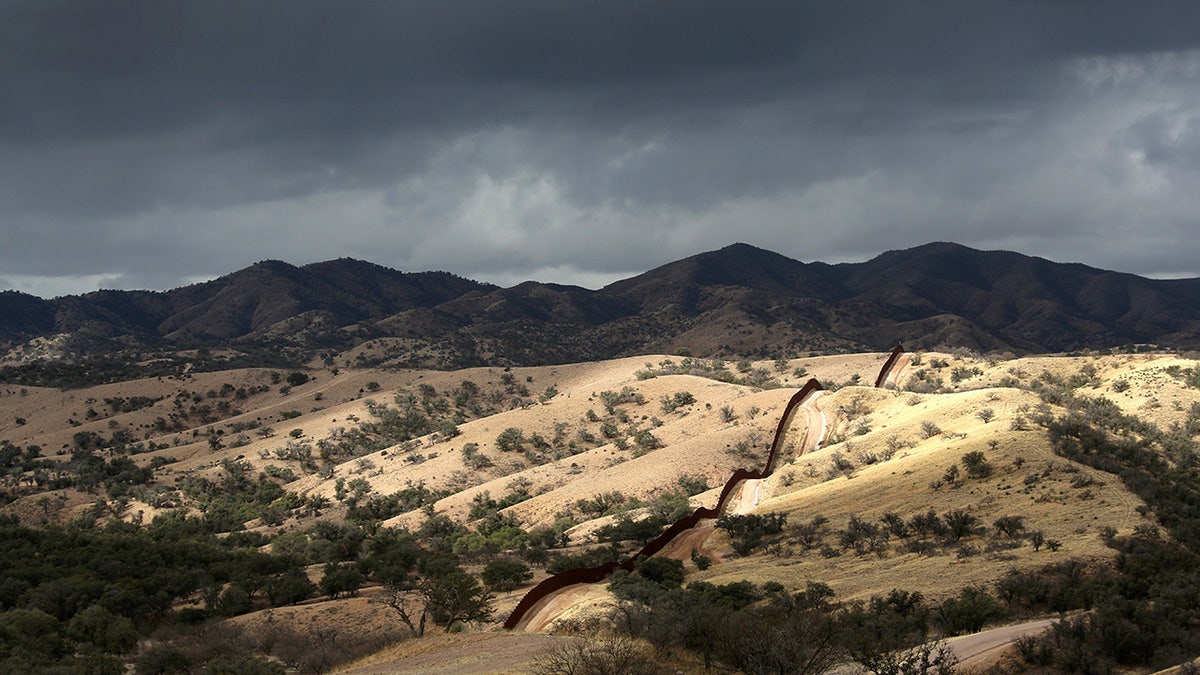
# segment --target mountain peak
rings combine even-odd
[[[1187,349],[1200,344],[1200,279],[1159,281],[1003,251],[981,251],[950,242],[934,242],[908,249],[889,251],[863,263],[805,263],[741,241],[672,262],[597,290],[529,281],[507,290],[443,272],[406,273],[365,261],[343,258],[297,266],[278,260],[265,260],[209,282],[158,293],[111,291],[44,301],[17,293],[0,293],[0,348],[59,332],[95,339],[96,348],[119,350],[131,345],[243,343],[260,346],[285,344],[336,351],[379,336],[412,340],[411,355],[394,357],[402,364],[468,365],[582,361],[681,348],[716,357],[891,348],[898,340],[915,349],[960,346],[981,350],[1043,352],[1149,343]]]

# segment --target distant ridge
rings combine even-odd
[[[6,351],[38,337],[66,336],[74,356],[125,350],[206,347],[291,349],[299,353],[338,352],[377,338],[401,338],[371,363],[434,367],[586,361],[642,353],[687,351],[709,357],[764,357],[798,353],[889,349],[901,342],[914,350],[956,345],[981,351],[1029,353],[1111,348],[1143,342],[1180,350],[1200,347],[1200,279],[1157,280],[1003,251],[982,251],[952,243],[940,242],[882,254],[864,263],[805,263],[742,243],[684,258],[596,290],[531,281],[506,289],[441,272],[405,273],[360,260],[339,259],[297,267],[281,261],[264,261],[208,282],[166,291],[103,291],[46,300],[14,291],[0,292],[0,348]]]

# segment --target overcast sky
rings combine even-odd
[[[558,0],[343,2],[296,1],[78,2],[0,0],[0,286],[50,296],[107,288],[165,289],[218,276],[267,258],[301,264],[346,256],[409,271],[442,270],[507,286],[529,279],[597,287],[670,261],[741,241],[805,261],[863,261],[883,251],[945,240],[1152,276],[1200,276],[1200,2],[1009,0],[767,2]]]

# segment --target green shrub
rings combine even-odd
[[[999,602],[984,589],[976,587],[963,588],[958,596],[946,599],[938,608],[937,617],[944,631],[949,635],[957,635],[978,632],[989,622],[1003,616],[1003,610]]]
[[[518,451],[522,449],[525,442],[524,432],[520,429],[515,427],[508,427],[497,436],[496,441],[497,448],[504,452],[513,451]]]
[[[507,592],[511,591],[532,578],[533,574],[529,566],[521,562],[503,558],[499,558],[490,562],[481,573],[481,578],[485,586],[490,590],[498,592]]]
[[[993,466],[986,459],[985,454],[981,451],[971,451],[963,455],[961,461],[968,475],[973,478],[985,478],[989,476],[993,473]]]

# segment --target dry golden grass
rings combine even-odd
[[[1012,550],[986,552],[991,536],[966,538],[962,543],[980,551],[961,558],[952,547],[944,554],[930,556],[890,551],[884,557],[843,552],[837,557],[824,558],[818,550],[801,553],[798,547],[783,556],[760,553],[742,559],[731,555],[696,577],[721,583],[743,579],[759,582],[776,581],[795,589],[812,580],[830,584],[841,598],[858,598],[896,588],[919,591],[932,599],[955,593],[964,586],[994,582],[1010,568],[1030,568],[1069,558],[1096,559],[1110,557],[1099,533],[1107,525],[1125,534],[1146,520],[1135,510],[1143,503],[1125,489],[1116,478],[1056,457],[1041,430],[1013,431],[1010,424],[1024,406],[1037,402],[1031,394],[1014,390],[987,390],[926,396],[848,388],[821,399],[817,404],[830,415],[857,399],[870,409],[871,431],[813,452],[780,469],[768,480],[771,497],[760,505],[758,512],[786,512],[790,523],[805,522],[820,514],[830,520],[828,542],[838,549],[835,531],[844,527],[852,514],[874,522],[889,511],[908,519],[932,509],[940,514],[959,509],[974,515],[989,531],[996,518],[1009,515],[1023,516],[1027,530],[1040,530],[1063,545],[1059,551],[1035,551],[1027,542]],[[985,479],[963,478],[961,487],[930,487],[971,451],[981,451],[996,470]],[[832,470],[834,452],[857,466],[848,476]],[[920,427],[925,420],[937,423],[943,433],[925,439]],[[978,409],[993,408],[997,417],[986,423],[976,416]],[[890,441],[899,448],[891,460],[882,460]],[[720,548],[725,535],[718,533],[708,544]],[[863,458],[873,454],[881,460],[868,465]]]
[[[275,435],[264,439],[250,431],[245,445],[212,451],[203,431],[154,434],[154,418],[167,414],[178,394],[205,396],[223,385],[254,387],[271,383],[269,371],[253,369],[140,380],[71,391],[0,385],[0,437],[20,445],[41,444],[44,456],[68,456],[74,434],[85,430],[107,435],[120,428],[170,447],[133,456],[140,465],[162,456],[176,460],[159,470],[156,480],[167,487],[186,476],[220,478],[222,459],[246,461],[256,473],[272,466],[302,470],[272,455],[296,428],[310,443],[370,419],[366,399],[390,403],[394,395],[426,383],[444,394],[469,378],[483,388],[498,387],[506,373],[537,397],[550,385],[559,391],[552,399],[461,424],[455,439],[418,438],[423,462],[405,461],[406,453],[397,446],[334,466],[332,476],[303,475],[286,489],[334,497],[336,479],[365,478],[375,495],[386,495],[415,483],[456,492],[435,504],[436,510],[464,522],[473,498],[485,491],[499,499],[516,479],[528,485],[533,498],[507,509],[528,528],[546,524],[580,500],[608,490],[645,500],[677,489],[680,475],[704,474],[711,489],[691,499],[693,506],[712,505],[729,473],[737,467],[760,468],[783,405],[809,377],[842,387],[815,400],[827,421],[827,442],[819,451],[795,458],[795,440],[807,430],[800,415],[774,476],[762,482],[755,512],[784,512],[793,525],[821,515],[829,519],[827,543],[853,514],[875,521],[888,511],[907,518],[926,511],[967,510],[988,530],[998,516],[1024,516],[1026,526],[1062,543],[1059,551],[1034,551],[1028,542],[1014,549],[986,551],[992,535],[966,539],[978,554],[919,555],[891,549],[884,557],[847,552],[828,558],[813,550],[735,556],[719,530],[703,544],[717,563],[703,573],[688,565],[690,580],[775,582],[797,589],[809,581],[826,582],[845,600],[901,588],[939,599],[971,584],[990,584],[1012,568],[1031,568],[1070,558],[1098,560],[1111,556],[1098,535],[1105,526],[1124,532],[1149,521],[1137,512],[1142,503],[1113,477],[1056,457],[1037,425],[1013,430],[1041,401],[1026,389],[1034,380],[1091,374],[1076,394],[1107,397],[1126,411],[1165,427],[1184,421],[1200,393],[1183,382],[1178,369],[1196,368],[1197,362],[1163,354],[1057,356],[996,360],[932,353],[920,354],[901,374],[902,390],[919,372],[942,381],[949,394],[870,389],[877,374],[886,353],[792,359],[782,370],[772,361],[755,362],[785,386],[765,391],[682,374],[639,380],[638,372],[679,357],[651,355],[594,363],[512,369],[484,368],[456,371],[317,370],[315,380],[282,393],[278,387],[233,404],[242,412],[211,425],[219,429],[251,421],[274,428]],[[605,441],[577,454],[541,464],[495,448],[497,434],[511,426],[552,439],[559,424],[573,440],[581,429],[601,438],[588,410],[605,417],[599,393],[629,386],[646,400],[620,406],[629,419],[620,429],[649,428],[665,445],[639,456]],[[311,602],[270,613],[270,620],[302,628],[327,619],[380,628],[392,620],[365,588],[362,598]],[[0,509],[31,523],[68,520],[103,496],[65,490],[24,497]],[[427,650],[451,653],[505,649],[498,640],[458,636],[405,645],[396,653],[352,672],[389,672],[386,665]],[[574,589],[538,622],[582,616],[610,601],[602,585]],[[963,480],[961,487],[930,487],[969,451],[982,451],[995,470],[989,478]],[[162,397],[154,406],[113,416],[101,409],[105,397]],[[496,465],[478,472],[463,466],[462,446],[474,442]],[[671,414],[660,409],[659,398],[682,391],[691,392],[697,401]],[[515,670],[547,642],[512,645]],[[604,520],[596,518],[571,530],[573,543],[584,543]],[[134,500],[122,515],[149,520],[160,510]],[[497,598],[497,619],[503,619],[521,597],[520,591]],[[828,473],[835,452],[855,464],[849,475]],[[385,524],[414,527],[425,516],[409,512]],[[262,622],[268,616],[259,612],[234,622]],[[942,433],[927,437],[924,422],[936,423]],[[335,505],[321,517],[336,519],[343,508]],[[304,528],[309,522],[288,521],[284,529]],[[990,408],[995,417],[986,423],[977,413]],[[89,406],[100,412],[93,420],[86,417]]]

